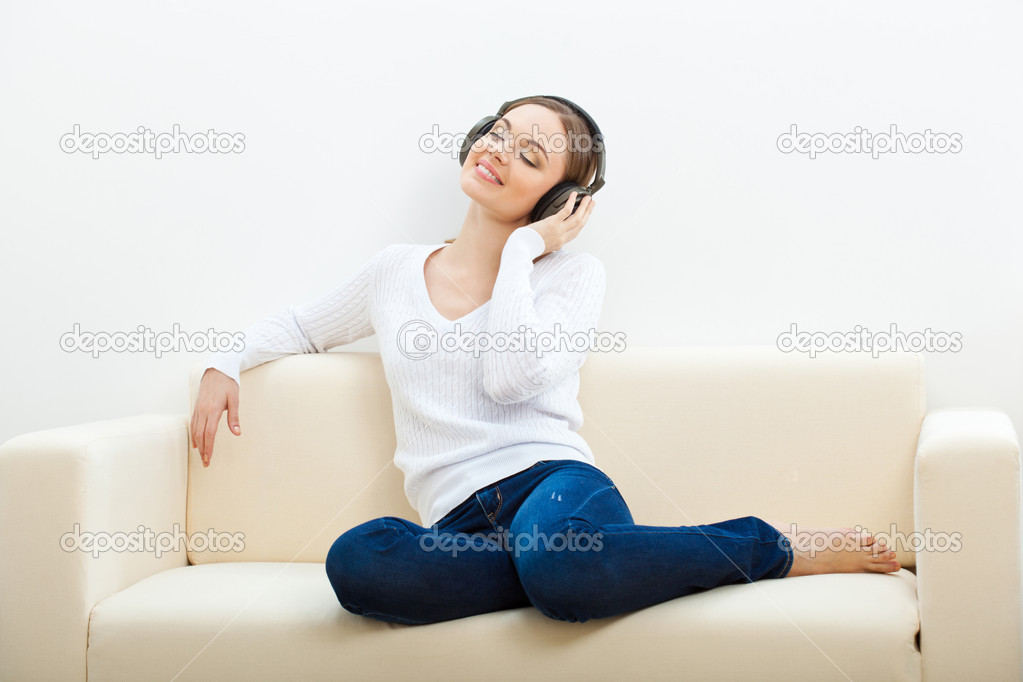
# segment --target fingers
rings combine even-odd
[[[572,191],[559,213],[559,217],[564,220],[570,216],[575,207],[575,199],[578,192]]]
[[[208,419],[205,424],[203,446],[201,452],[203,458],[204,466],[208,466],[210,461],[213,450],[217,427],[219,422],[219,414],[216,419]]]
[[[591,196],[586,196],[581,203],[580,207],[576,214],[582,214],[580,218],[580,228],[586,223],[595,205],[595,203]]]
[[[578,209],[575,208],[578,191],[572,191],[559,211],[536,224],[537,231],[544,237],[546,248],[545,254],[559,249],[570,241],[575,238],[586,222],[595,204],[591,196],[587,195],[580,201]]]
[[[564,222],[567,226],[566,236],[567,236],[566,242],[576,237],[586,223],[592,211],[595,204],[591,196],[587,195],[581,201],[577,210],[572,214],[564,219]],[[576,192],[573,192],[566,203],[566,207],[574,206]]]
[[[238,407],[239,405],[238,390],[230,390],[227,395],[228,405],[228,426],[235,435],[240,435],[241,432],[239,418],[239,412]]]
[[[202,458],[202,446],[203,446],[201,434],[202,434],[201,427],[205,423],[200,421],[197,416],[193,434],[193,446]]]
[[[204,467],[208,467],[212,457],[218,425],[226,408],[228,414],[228,426],[235,435],[240,435],[239,404],[239,385],[235,380],[210,367],[203,376],[195,403],[190,431],[193,446],[201,457]]]
[[[206,438],[205,440],[206,424],[207,420],[201,416],[197,424],[197,449],[201,458],[205,465],[206,453]]]
[[[587,220],[592,210],[595,203],[591,195],[586,195],[579,203],[579,207],[575,211],[576,199],[578,195],[577,190],[570,193],[567,201],[559,212],[559,216],[562,220],[566,220],[573,218],[583,223]]]
[[[219,420],[219,413],[214,420],[212,415],[203,410],[199,410],[198,405],[195,418],[194,416],[193,439],[193,444],[203,462],[204,466],[208,466],[209,461],[212,453],[216,431]]]
[[[586,214],[585,218],[588,218],[593,209],[595,205],[595,200],[593,200],[592,196],[587,197],[588,201],[586,207]]]
[[[193,447],[199,452],[200,456],[203,456],[204,446],[204,432],[206,420],[200,411],[197,404],[193,417],[192,435],[191,433]]]

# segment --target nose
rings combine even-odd
[[[488,132],[485,137],[487,141],[486,148],[496,160],[505,165],[507,155],[511,151],[507,149],[507,140],[500,134]]]

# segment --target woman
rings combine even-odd
[[[619,614],[720,585],[827,572],[891,572],[899,568],[893,554],[868,534],[844,529],[820,530],[812,553],[794,537],[753,516],[700,526],[662,527],[637,525],[613,482],[595,466],[592,452],[577,432],[583,418],[576,398],[585,351],[563,346],[540,353],[527,344],[482,350],[482,340],[504,335],[583,334],[596,328],[604,296],[604,268],[593,255],[562,250],[582,229],[596,204],[590,196],[571,195],[562,210],[536,221],[536,203],[563,180],[585,187],[597,167],[597,145],[578,143],[592,132],[583,112],[561,98],[533,97],[511,102],[464,155],[460,186],[472,201],[458,237],[443,245],[396,244],[383,249],[343,284],[318,299],[261,322],[247,331],[245,354],[216,356],[204,374],[192,420],[192,441],[209,467],[217,424],[226,408],[230,430],[238,435],[238,376],[240,371],[290,353],[320,352],[377,332],[381,340],[381,357],[392,395],[398,444],[394,462],[405,473],[405,490],[423,525],[392,516],[370,520],[339,536],[326,557],[326,573],[341,605],[351,612],[389,622],[423,624],[532,605],[551,618],[577,622]],[[437,340],[444,333],[476,344],[439,347]]]

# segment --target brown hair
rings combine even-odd
[[[557,113],[568,134],[569,143],[567,147],[568,157],[564,176],[555,185],[564,182],[570,182],[587,188],[596,170],[598,163],[598,143],[593,140],[585,142],[592,133],[585,119],[569,106],[560,101],[541,96],[526,98],[516,103],[510,110],[526,104],[539,104]],[[443,243],[452,243],[456,239],[448,239]],[[581,138],[584,142],[578,143]],[[602,139],[599,144],[603,144]]]

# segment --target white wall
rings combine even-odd
[[[594,252],[606,265],[609,281],[601,327],[640,345],[769,345],[794,322],[807,331],[936,330],[963,335],[960,352],[926,352],[930,407],[985,405],[1005,410],[1023,431],[1023,279],[1019,200],[1021,172],[1018,5],[930,3],[845,5],[738,3],[570,3],[359,3],[42,3],[6,3],[0,11],[0,293],[3,311],[0,442],[23,432],[147,412],[187,412],[186,373],[204,354],[68,353],[58,343],[76,322],[88,331],[180,330],[238,332],[255,320],[326,291],[382,247],[395,242],[437,243],[458,233],[467,205],[454,159],[419,151],[419,138],[433,128],[461,133],[508,98],[555,93],[582,104],[599,122],[608,142],[608,183],[585,230],[568,248]],[[62,153],[58,141],[77,124],[91,133],[208,131],[245,134],[243,154],[90,155]],[[782,154],[775,140],[793,124],[805,132],[901,131],[958,133],[963,148],[956,154]],[[375,351],[374,337],[348,348]]]

